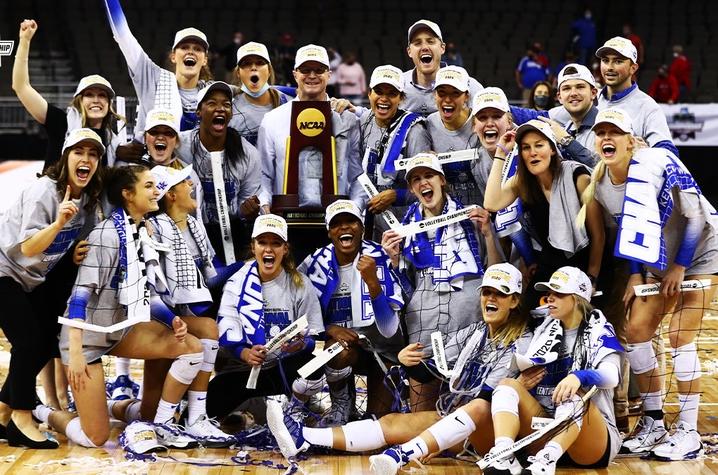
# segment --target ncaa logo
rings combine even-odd
[[[14,48],[14,41],[12,40],[3,40],[5,41],[0,41],[0,68],[2,65],[2,57],[5,56],[9,56],[11,55]]]
[[[325,123],[326,123],[324,115],[317,108],[307,108],[299,113],[296,120],[296,124],[299,132],[308,137],[314,137],[322,133],[325,127]]]

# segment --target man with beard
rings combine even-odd
[[[307,275],[314,286],[320,301],[327,335],[326,348],[338,341],[345,348],[326,365],[325,370],[332,403],[331,410],[321,419],[324,427],[346,424],[354,404],[353,369],[368,374],[368,393],[367,411],[381,416],[389,410],[385,403],[391,400],[383,386],[383,374],[379,360],[398,362],[397,357],[403,343],[398,327],[399,321],[398,313],[404,304],[398,279],[392,270],[389,257],[379,244],[362,239],[364,228],[361,213],[355,203],[349,200],[338,200],[327,207],[325,219],[331,244],[317,250],[305,259],[297,270]]]
[[[402,109],[421,114],[425,117],[438,110],[433,95],[436,76],[440,67],[445,66],[440,60],[445,51],[446,47],[443,41],[441,31],[438,25],[431,21],[422,19],[414,23],[408,30],[408,40],[407,53],[414,63],[414,68],[403,73],[405,84],[405,98],[401,105]],[[469,78],[470,98],[483,89],[483,85],[473,78]]]

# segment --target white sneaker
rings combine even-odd
[[[221,447],[229,447],[236,442],[235,437],[224,432],[219,427],[219,423],[216,419],[210,418],[205,414],[197,419],[193,424],[187,424],[185,428],[186,434],[194,438],[206,447],[218,448]]]
[[[266,415],[268,427],[275,438],[282,454],[287,460],[308,449],[311,445],[303,438],[303,425],[295,420],[290,413],[283,411],[280,403],[272,398],[267,398],[266,402],[267,410]]]
[[[518,475],[522,473],[522,467],[514,455],[515,454],[511,454],[505,458],[500,459],[493,462],[484,469],[483,474],[488,475]],[[494,447],[489,452],[487,456],[501,449]]]
[[[677,461],[695,459],[704,455],[704,450],[700,435],[697,431],[688,427],[685,423],[681,422],[675,428],[675,432],[667,437],[664,442],[656,446],[651,452],[652,455],[660,460],[669,461]]]
[[[164,423],[154,423],[154,431],[160,444],[168,448],[188,449],[198,447],[199,445],[198,441],[192,437],[186,434],[185,430],[182,426],[169,422]]]
[[[380,454],[369,457],[370,467],[371,474],[382,475],[394,475],[398,472],[400,468],[408,464],[409,460],[408,455],[403,452],[400,446],[396,445],[385,450]]]
[[[554,475],[556,470],[556,461],[551,459],[548,453],[541,453],[544,451],[540,451],[534,456],[530,456],[527,460],[531,463],[522,473],[526,475]]]
[[[653,448],[662,443],[668,434],[664,426],[648,416],[643,416],[638,422],[640,429],[634,436],[624,440],[619,454],[644,454],[650,452]]]

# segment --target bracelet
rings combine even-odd
[[[510,151],[503,146],[503,145],[499,143],[498,145],[497,143],[497,147],[503,151],[507,157],[510,155]]]

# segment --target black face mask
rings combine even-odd
[[[549,104],[549,100],[550,100],[548,95],[538,95],[534,96],[534,102],[536,106],[541,107],[547,107]]]

